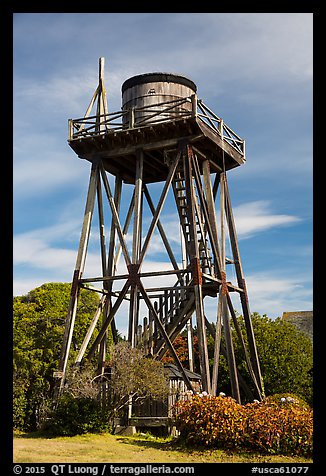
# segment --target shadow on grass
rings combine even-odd
[[[242,462],[246,463],[259,462],[312,462],[311,458],[307,458],[298,456],[270,454],[258,452],[248,448],[227,448],[207,447],[199,445],[194,445],[188,446],[184,440],[177,438],[172,440],[168,439],[164,441],[159,441],[155,438],[145,439],[136,435],[132,437],[118,437],[117,441],[127,445],[133,445],[142,448],[154,449],[164,451],[176,451],[186,456],[207,457],[209,462],[213,456],[213,458],[217,458],[219,462]]]
[[[149,448],[164,451],[177,451],[189,455],[195,452],[198,453],[208,453],[217,449],[207,448],[201,446],[193,446],[189,447],[183,440],[179,439],[174,439],[172,440],[167,438],[165,441],[160,439],[159,440],[155,437],[150,437],[146,438],[134,436],[132,437],[117,437],[117,441],[127,445],[132,445],[144,448]]]
[[[61,437],[69,437],[69,435],[56,435],[48,431],[41,430],[30,432],[14,431],[13,436],[14,438],[29,439],[55,439]]]

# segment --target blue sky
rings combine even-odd
[[[179,73],[192,79],[197,85],[199,98],[246,141],[246,164],[229,172],[228,179],[238,234],[240,250],[248,289],[251,310],[275,318],[285,311],[312,310],[312,43],[313,13],[16,13],[13,18],[14,44],[14,295],[21,295],[46,282],[70,282],[74,268],[84,210],[90,168],[88,162],[79,160],[67,143],[67,121],[84,115],[98,81],[98,59],[105,56],[105,78],[110,112],[121,110],[121,84],[133,75],[156,71]],[[95,233],[91,240],[85,273],[89,276],[99,275]],[[148,257],[148,269],[154,269],[160,259],[159,247],[154,246]],[[169,223],[169,209],[165,209],[161,219]]]

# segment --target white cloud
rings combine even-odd
[[[245,276],[249,301],[249,307],[251,312],[256,312],[261,315],[265,314],[272,319],[282,316],[283,312],[303,310],[312,310],[313,306],[312,298],[312,294],[309,281],[309,277],[300,275],[291,269],[286,272],[282,269],[278,271],[262,271]],[[205,300],[205,312],[209,321],[216,322],[217,307],[218,299],[209,298]],[[233,291],[230,295],[235,310],[242,315],[242,309],[239,294]]]
[[[35,282],[39,282],[38,276],[41,270],[43,276],[45,271],[48,276],[47,281],[55,279],[61,281],[70,280],[75,264],[78,246],[77,241],[79,237],[82,220],[70,216],[66,211],[62,211],[65,221],[61,221],[51,226],[37,229],[14,236],[14,251],[13,258],[15,267],[15,286],[16,294],[22,292],[20,289],[26,289],[20,277],[20,270],[28,268],[30,272],[29,280],[31,280],[31,274],[35,274]],[[295,216],[271,214],[268,202],[259,201],[243,204],[235,208],[234,212],[236,217],[237,230],[240,238],[247,238],[256,233],[278,226],[290,225],[296,223],[299,219]],[[167,256],[165,262],[153,260],[155,253],[165,249],[160,237],[156,233],[150,246],[143,265],[143,271],[150,271],[172,269],[172,266]],[[100,253],[93,248],[88,251],[84,274],[91,277],[101,276]],[[151,286],[168,285],[175,281],[175,275],[162,278],[155,277],[145,279]],[[171,243],[177,244],[179,233],[175,234],[179,227],[177,222],[170,220],[165,227],[167,234],[173,237]],[[123,257],[120,258],[119,273],[126,273]],[[90,243],[96,243],[96,229],[91,235]],[[67,248],[68,242],[70,247],[75,242],[75,249]],[[258,286],[263,284],[259,282],[254,286]],[[276,282],[272,283],[275,289]],[[285,289],[282,283],[281,288]],[[163,217],[167,221],[167,216]]]
[[[272,271],[261,272],[254,274],[248,275],[246,279],[250,305],[252,312],[257,312],[262,314],[266,313],[270,318],[281,317],[283,312],[289,311],[308,310],[312,310],[312,293],[309,282],[309,276],[303,276],[293,271],[294,276],[288,274],[292,271],[283,269],[278,272]]]
[[[255,234],[275,227],[292,225],[300,221],[300,218],[292,215],[280,214],[272,213],[270,209],[271,207],[269,201],[259,200],[239,205],[233,208],[237,232],[239,238],[247,238]]]
[[[278,79],[295,79],[301,81],[312,78],[312,13],[210,13],[208,14],[181,14],[176,16],[175,23],[180,23],[189,28],[195,23],[200,35],[194,35],[189,41],[189,51],[193,54],[180,57],[181,61],[192,61],[192,57],[196,57],[196,68],[214,69],[220,80],[232,80],[236,78],[243,80],[261,80],[263,76],[267,81]],[[214,62],[208,60],[215,57]]]
[[[26,107],[27,105],[32,106],[34,110],[48,110],[49,118],[56,114],[61,114],[65,111],[77,112],[82,115],[81,104],[86,112],[87,104],[87,98],[89,95],[89,103],[97,85],[96,68],[89,68],[81,67],[78,73],[68,75],[63,71],[52,76],[53,77],[28,78],[17,75],[14,78],[14,96],[16,108],[21,110],[22,106]]]

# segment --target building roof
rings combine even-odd
[[[181,373],[175,364],[169,364],[171,363],[167,364],[164,364],[164,366],[169,372],[169,377],[172,378],[183,379],[183,377]],[[190,380],[201,380],[201,375],[197,373],[191,371],[187,369],[184,369],[185,372],[187,376]]]
[[[283,312],[282,319],[292,323],[294,325],[301,331],[307,334],[312,340],[313,336],[313,311],[297,311],[293,312]]]

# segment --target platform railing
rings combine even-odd
[[[234,148],[241,154],[245,155],[245,141],[238,136],[229,126],[200,100],[199,100],[196,94],[187,97],[163,102],[159,102],[149,105],[141,107],[132,107],[124,110],[101,115],[91,116],[75,119],[69,119],[68,124],[68,140],[71,141],[99,135],[132,129],[151,126],[159,123],[180,120],[186,118],[195,117],[203,122],[226,142]],[[181,107],[187,103],[187,109]]]

